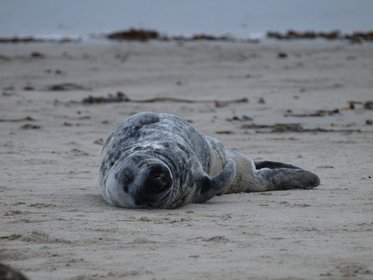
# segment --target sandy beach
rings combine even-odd
[[[30,280],[43,279],[214,279],[373,279],[373,117],[373,86],[373,44],[353,44],[338,41],[280,42],[245,43],[241,42],[201,42],[100,43],[32,44],[0,44],[0,218],[0,262],[10,265],[25,274]],[[321,179],[321,184],[317,189],[223,195],[203,204],[191,204],[175,210],[127,210],[107,205],[101,197],[98,185],[98,170],[103,142],[113,129],[131,115],[143,111],[166,112],[176,114],[188,120],[203,133],[220,139],[226,146],[236,148],[256,160],[271,160],[287,162],[315,172]],[[101,102],[124,95],[130,98],[128,102]],[[90,96],[99,103],[85,103],[81,101]]]

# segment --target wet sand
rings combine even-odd
[[[373,275],[373,200],[372,196],[373,178],[373,111],[366,101],[373,100],[373,44],[352,45],[345,42],[315,42],[291,42],[250,44],[246,43],[165,42],[106,44],[0,44],[0,152],[1,156],[0,187],[0,261],[20,270],[31,279],[329,279],[371,279]],[[220,139],[227,146],[236,148],[256,160],[277,160],[300,166],[318,174],[322,182],[318,189],[223,195],[203,204],[192,204],[176,210],[126,210],[107,205],[100,196],[97,177],[102,143],[117,125],[131,115],[141,111],[169,112],[186,118],[203,133]],[[123,93],[133,101],[89,104],[82,103],[83,98],[117,96],[117,92]],[[195,102],[165,102],[168,98],[193,100]],[[225,103],[220,101],[233,100],[247,98],[249,102]],[[131,102],[150,99],[155,102]]]

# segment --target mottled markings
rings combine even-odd
[[[104,146],[102,153],[102,161],[100,169],[100,182],[103,196],[109,203],[123,207],[138,207],[175,208],[190,202],[204,202],[219,194],[235,192],[260,191],[294,188],[306,188],[315,187],[319,182],[317,176],[309,172],[288,164],[267,161],[254,163],[247,157],[235,151],[226,149],[220,141],[214,138],[203,135],[197,131],[186,121],[173,115],[150,113],[145,112],[134,115],[118,127],[109,137]],[[153,171],[156,165],[159,172]]]

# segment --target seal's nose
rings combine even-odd
[[[171,187],[172,183],[170,172],[167,167],[161,164],[153,164],[146,167],[146,171],[142,172],[142,178],[139,178],[139,180],[135,180],[137,185],[137,191],[134,198],[137,205],[141,205],[146,204],[146,205],[151,204],[151,202],[157,201],[157,196],[166,191]]]
[[[150,171],[147,179],[145,185],[149,192],[158,193],[159,193],[165,190],[165,189],[169,183],[171,178],[169,172],[164,166],[158,164],[150,167]]]

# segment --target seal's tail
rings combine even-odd
[[[315,174],[309,171],[304,170],[298,167],[292,165],[279,162],[265,161],[255,162],[255,164],[257,177],[261,185],[264,185],[266,190],[270,191],[273,190],[282,190],[299,188],[300,189],[308,189],[316,187],[320,185],[320,181],[319,177]]]

